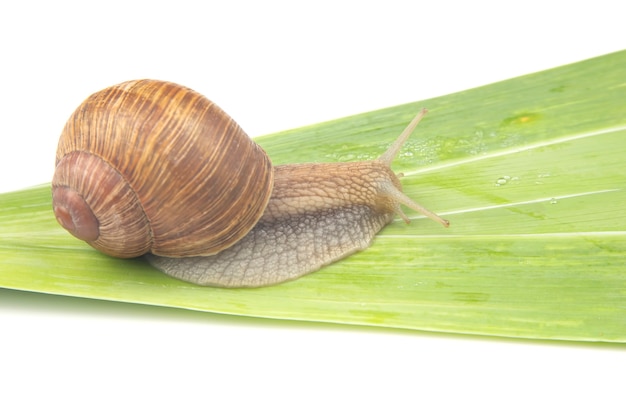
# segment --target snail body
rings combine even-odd
[[[414,202],[401,192],[400,182],[390,167],[393,158],[425,113],[421,112],[382,156],[376,160],[340,163],[312,163],[271,166],[267,155],[220,109],[201,95],[176,84],[150,80],[140,80],[114,86],[92,95],[72,115],[61,136],[53,185],[53,207],[58,221],[74,235],[107,254],[120,257],[133,257],[145,254],[152,265],[171,276],[201,285],[229,287],[256,287],[270,285],[294,279],[369,246],[374,236],[398,214],[408,222],[400,207],[405,205],[447,226],[448,222]]]

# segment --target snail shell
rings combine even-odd
[[[400,205],[405,205],[446,226],[448,222],[402,194],[400,181],[390,168],[394,157],[426,112],[420,112],[400,136],[381,157],[372,161],[280,165],[272,168],[267,155],[216,105],[194,91],[172,83],[140,79],[111,87],[89,97],[70,117],[60,139],[53,185],[53,206],[58,222],[76,236],[105,253],[120,257],[133,257],[148,253],[148,262],[171,276],[201,285],[229,287],[256,287],[270,285],[294,279],[369,246],[377,233],[397,215],[409,222]]]
[[[129,81],[103,90],[92,95],[80,105],[67,122],[60,138],[56,158],[56,169],[52,183],[54,212],[58,221],[73,234],[103,252],[116,257],[135,257],[149,252],[159,255],[173,257],[214,254],[232,245],[248,233],[262,215],[271,194],[273,179],[273,171],[268,157],[224,111],[203,96],[189,89],[173,83],[150,80]]]

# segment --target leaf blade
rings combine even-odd
[[[377,158],[422,105],[431,111],[393,164],[397,171],[406,173],[402,180],[405,192],[427,207],[450,218],[453,227],[446,230],[417,216],[409,227],[398,220],[383,230],[371,248],[294,282],[268,288],[242,290],[202,288],[164,277],[141,260],[118,260],[101,255],[63,231],[53,219],[47,185],[0,196],[0,287],[184,308],[221,313],[298,320],[308,320],[451,332],[533,338],[626,342],[626,284],[623,276],[626,247],[626,221],[621,209],[626,204],[625,144],[626,136],[626,104],[622,98],[626,90],[626,51],[442,97],[258,138],[275,162],[334,161]]]

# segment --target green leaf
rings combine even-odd
[[[382,153],[422,106],[431,110],[393,164],[396,171],[406,173],[402,180],[405,192],[428,208],[450,219],[449,230],[416,215],[409,226],[397,220],[380,233],[371,248],[295,281],[269,288],[235,290],[199,287],[164,276],[141,259],[119,260],[102,255],[63,231],[52,217],[49,185],[0,195],[0,286],[13,289],[175,307],[221,313],[285,319],[345,323],[437,331],[532,338],[626,342],[626,216],[623,212],[626,200],[626,51],[458,93],[258,138],[275,163],[372,159]]]

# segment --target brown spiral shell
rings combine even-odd
[[[56,168],[53,180],[53,206],[58,222],[76,236],[105,253],[119,257],[133,257],[149,252],[163,256],[178,257],[214,254],[234,244],[252,228],[263,213],[272,191],[273,171],[268,157],[224,111],[199,93],[174,83],[151,80],[136,80],[113,86],[91,95],[76,110],[67,122],[60,138],[56,156]]]

